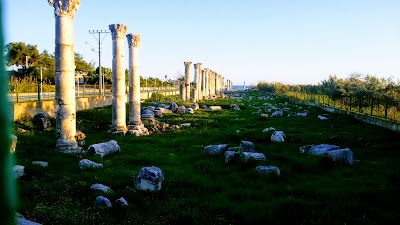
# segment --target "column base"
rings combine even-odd
[[[147,128],[142,124],[137,124],[139,125],[128,125],[128,134],[136,136],[148,136],[150,134]]]
[[[75,141],[64,139],[58,139],[56,143],[56,146],[57,150],[61,151],[61,152],[70,154],[73,153],[81,153],[82,149],[82,147],[79,147],[77,142]]]

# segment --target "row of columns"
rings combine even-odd
[[[193,64],[194,68],[194,72],[193,87],[191,87],[190,69],[193,62],[187,61],[184,62],[185,69],[184,84],[180,88],[180,99],[183,101],[189,101],[196,102],[204,98],[217,95],[222,95],[223,91],[231,89],[231,81],[227,80],[225,86],[225,78],[221,75],[214,71],[207,68],[202,69],[202,63]]]
[[[80,4],[80,0],[48,0],[49,5],[54,8],[55,22],[55,69],[56,75],[55,79],[56,87],[56,94],[55,98],[57,106],[56,119],[56,132],[57,140],[56,145],[57,149],[63,151],[76,150],[80,150],[75,138],[76,132],[76,113],[75,90],[75,69],[73,23],[74,14],[79,8]],[[112,61],[112,92],[113,96],[112,105],[112,131],[127,131],[126,120],[125,70],[123,64],[123,55],[124,37],[128,26],[121,24],[112,24],[108,26],[112,35],[112,52],[113,56]],[[140,36],[136,34],[126,34],[129,48],[129,92],[128,96],[129,100],[129,125],[143,127],[140,116],[140,77],[138,71],[138,48],[140,40]]]

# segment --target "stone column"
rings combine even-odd
[[[200,92],[200,74],[202,63],[196,63],[198,64],[194,64],[195,74],[194,83],[195,81],[194,91],[193,102],[197,102],[199,100]]]
[[[75,90],[75,68],[74,45],[73,20],[74,12],[78,10],[80,4],[80,0],[60,0],[55,3],[53,0],[47,0],[50,6],[54,7],[55,23],[55,89],[56,87],[55,100],[57,105],[56,118],[56,134],[57,140],[56,145],[57,149],[63,151],[80,150],[75,139],[76,131],[76,113]]]
[[[129,120],[128,125],[138,125],[142,124],[141,120],[140,87],[140,77],[138,71],[138,48],[140,40],[140,35],[133,34],[126,35],[128,43],[129,53],[129,91],[128,95],[129,103]]]
[[[186,61],[188,62],[184,62],[185,68],[184,86],[183,91],[184,89],[183,98],[184,98],[183,101],[189,101],[190,99],[191,88],[190,87],[190,67],[192,63],[193,62]]]
[[[112,35],[112,50],[113,54],[112,65],[112,93],[113,97],[112,102],[112,129],[113,133],[117,133],[126,132],[126,96],[125,77],[125,73],[123,63],[124,36],[128,27],[122,24],[112,24],[108,26]]]
[[[215,80],[214,78],[215,86],[215,95],[219,95],[219,79],[218,81],[219,76],[216,72],[215,74]]]
[[[213,96],[214,94],[214,81],[215,83],[214,78],[214,71],[210,70],[210,78],[209,76],[210,82],[210,96]]]
[[[200,77],[202,77],[201,88],[201,99],[204,99],[205,96],[207,96],[206,93],[207,75],[207,71],[205,68],[202,72],[203,75]]]

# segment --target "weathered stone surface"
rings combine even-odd
[[[158,107],[158,103],[157,103],[153,101],[152,102],[151,101],[149,105],[154,107]]]
[[[228,149],[228,145],[226,144],[220,144],[218,145],[209,145],[204,148],[203,152],[206,154],[212,155],[216,155],[221,154]]]
[[[42,131],[44,130],[51,125],[50,118],[49,114],[46,112],[36,114],[33,118],[33,124],[37,129]]]
[[[202,105],[201,108],[204,109],[208,109],[208,106],[206,105]]]
[[[101,209],[107,209],[112,208],[112,205],[109,199],[105,197],[101,196],[97,196],[95,201],[96,205]]]
[[[102,168],[103,166],[102,164],[93,162],[93,161],[86,159],[82,159],[81,161],[80,159],[79,165],[78,163],[80,169],[93,168]]]
[[[190,127],[191,125],[191,123],[183,123],[178,126],[182,127]]]
[[[274,117],[283,116],[283,111],[281,110],[277,111],[276,111],[271,114],[271,117]]]
[[[319,144],[317,145],[309,145],[303,146],[299,148],[300,153],[306,153],[314,155],[321,155],[329,151],[336,150],[340,148],[339,146],[327,144]]]
[[[286,137],[283,131],[274,131],[272,135],[271,136],[271,141],[274,142],[284,142]]]
[[[272,127],[268,127],[270,128],[266,128],[261,132],[264,132],[275,131],[276,129]]]
[[[32,161],[32,165],[38,165],[42,167],[47,167],[48,166],[48,162],[42,161]]]
[[[208,109],[214,111],[218,110],[222,110],[221,106],[209,106]]]
[[[198,110],[199,108],[199,107],[198,103],[193,103],[190,105],[190,109],[191,108],[194,110]]]
[[[307,112],[300,112],[296,113],[296,116],[304,117],[308,115]]]
[[[11,141],[10,152],[13,153],[14,153],[16,148],[17,142],[17,138],[18,140],[17,136],[13,135],[10,135]]]
[[[192,108],[186,108],[186,113],[194,114],[194,109]]]
[[[153,106],[149,105],[151,106],[147,106],[142,110],[148,110],[152,111],[157,107]]]
[[[255,147],[253,143],[249,141],[242,141],[240,142],[239,151],[242,152],[255,152]]]
[[[26,130],[22,128],[18,127],[17,130],[18,135],[19,134],[23,134],[26,133]]]
[[[160,109],[154,109],[153,112],[155,117],[160,118],[164,117],[163,116],[163,114]]]
[[[271,166],[258,166],[255,168],[258,172],[266,174],[272,173],[276,173],[276,175],[280,176],[280,169],[278,167],[270,165]]]
[[[186,111],[186,110],[185,106],[180,106],[176,109],[176,113],[180,114],[184,114]]]
[[[269,117],[268,114],[263,113],[259,115],[261,116],[259,117],[264,118],[268,118]]]
[[[87,150],[87,151],[89,154],[98,155],[101,157],[120,151],[120,147],[116,141],[115,140],[111,140],[111,141],[95,144],[90,145]]]
[[[318,115],[318,119],[323,120],[328,120],[328,118],[320,115]]]
[[[242,152],[240,155],[241,160],[245,162],[246,162],[251,159],[254,160],[266,160],[266,158],[264,154],[263,153],[247,152]]]
[[[159,108],[159,110],[160,110],[162,114],[172,114],[173,113],[172,110],[170,110],[166,108]]]
[[[172,111],[173,112],[175,112],[178,108],[178,106],[176,102],[170,102],[168,106],[168,109]]]
[[[24,171],[25,167],[21,165],[16,165],[14,166],[13,167],[14,177],[17,179],[23,176],[24,175]]]
[[[41,225],[41,224],[25,219],[26,218],[22,215],[18,213],[16,213],[16,224],[19,225]]]
[[[353,164],[353,152],[348,148],[344,148],[346,149],[340,149],[328,151],[323,154],[323,155],[328,157],[332,159],[332,161],[336,161],[351,165]]]
[[[234,151],[238,152],[240,148],[241,147],[237,146],[235,147],[228,147],[227,151]]]
[[[239,153],[235,151],[225,151],[224,156],[225,154],[225,163],[227,163],[233,159],[237,156],[239,155]]]
[[[111,188],[102,184],[98,184],[98,183],[96,184],[92,184],[90,188],[91,189],[106,192],[104,193],[111,192],[112,192]]]
[[[117,206],[124,207],[128,206],[128,202],[122,197],[118,198],[120,199],[115,200],[115,203]]]
[[[152,166],[150,167],[144,167],[140,169],[139,173],[136,177],[134,183],[134,185],[135,189],[139,190],[148,191],[156,191],[161,189],[162,181],[164,180],[164,176],[162,171],[161,169],[157,167]]]
[[[142,124],[138,125],[128,125],[128,129],[127,133],[130,135],[139,136],[148,136],[149,134],[149,132],[147,128]]]

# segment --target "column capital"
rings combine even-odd
[[[53,7],[54,7],[54,14],[56,17],[61,16],[68,16],[73,17],[74,15],[74,11],[76,11],[78,10],[80,5],[80,1],[78,0],[48,0],[48,4]]]
[[[184,62],[185,68],[186,70],[190,68],[190,65],[193,63],[189,61],[185,61],[187,62]]]
[[[125,25],[121,24],[111,24],[110,23],[109,28],[111,32],[113,40],[114,39],[119,39],[123,38],[124,34],[125,36],[126,30],[129,28]]]
[[[202,64],[203,63],[197,63],[195,64],[194,65],[195,69],[200,68],[201,68]]]
[[[139,45],[140,39],[140,35],[131,33],[132,34],[127,34],[126,36],[128,41],[129,47],[138,47]]]

